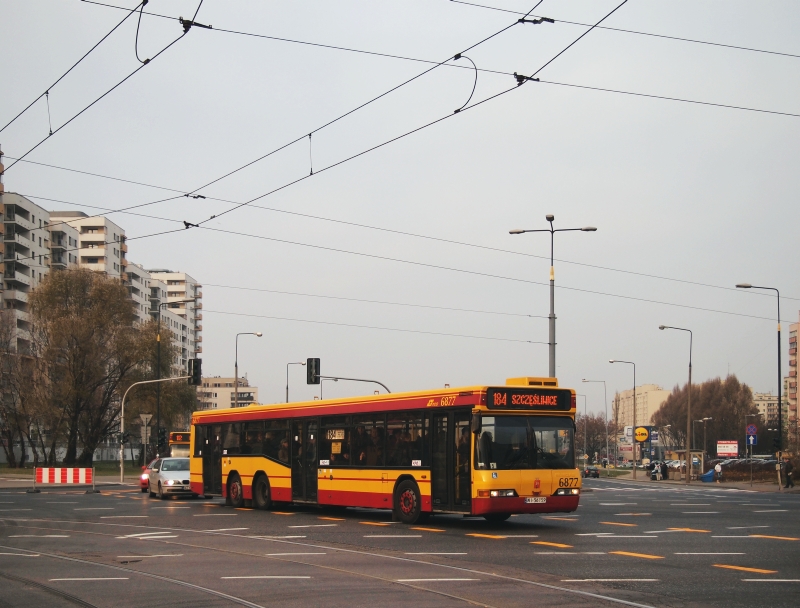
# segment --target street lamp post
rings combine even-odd
[[[238,337],[241,335],[255,335],[256,337],[260,337],[263,335],[262,332],[242,332],[236,334],[235,339],[235,366],[234,389],[234,408],[238,408]]]
[[[606,439],[606,459],[610,462],[609,446],[608,431],[608,422],[607,401],[606,382],[603,380],[592,380],[582,379],[582,383],[603,383],[604,387],[604,397],[605,417]]]
[[[782,398],[781,394],[782,388],[781,355],[781,334],[780,311],[780,294],[777,288],[758,286],[745,283],[736,284],[736,288],[751,289],[758,289],[775,291],[777,296],[777,331],[778,353],[777,361],[778,371],[778,427],[779,431],[778,436],[778,446],[777,460],[781,463],[783,423],[782,425]],[[779,491],[782,491],[782,485],[780,475],[780,469],[778,469],[778,481]]]
[[[545,219],[550,223],[550,229],[537,229],[535,230],[519,229],[508,231],[511,235],[522,234],[532,232],[549,232],[551,235],[550,276],[550,304],[549,325],[549,377],[556,378],[556,344],[555,340],[556,328],[556,319],[554,309],[554,261],[553,257],[554,245],[554,233],[564,231],[581,231],[592,232],[598,229],[594,227],[589,227],[566,229],[554,229],[553,225],[554,215],[548,214]]]
[[[635,368],[636,370],[635,363],[628,361],[617,360],[611,359],[608,363],[622,363],[631,364],[633,367],[633,410],[632,423],[634,435],[633,450],[633,479],[635,480],[637,476],[636,473],[636,441],[635,437],[636,419],[636,385],[635,374],[636,376]]]
[[[690,336],[689,371],[688,375],[687,396],[687,425],[686,448],[686,463],[687,471],[685,484],[689,484],[691,476],[689,471],[691,459],[690,455],[691,449],[692,422],[691,421],[691,404],[692,382],[692,355],[693,335],[692,331],[688,329],[670,326],[660,325],[659,330],[671,329],[689,332]]]
[[[286,364],[286,403],[290,402],[289,401],[289,365],[298,365],[305,366],[307,362],[291,362]]]
[[[158,303],[157,326],[157,361],[156,380],[159,381],[161,377],[161,308],[172,304],[178,304],[195,302],[196,300],[194,298],[169,302]],[[161,382],[156,382],[156,388],[157,412],[156,416],[157,420],[156,429],[156,438],[158,443],[160,424],[160,402]],[[157,445],[157,450],[161,447]]]
[[[325,378],[321,377],[320,380],[320,400],[322,400],[322,396],[323,392],[322,389],[324,380],[325,381],[331,381],[338,382],[338,378]]]

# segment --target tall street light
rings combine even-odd
[[[339,378],[320,378],[320,400],[322,400],[322,396],[323,390],[322,392],[323,382],[326,381],[331,381],[338,382]]]
[[[783,424],[782,423],[782,400],[781,396],[782,384],[781,359],[781,335],[780,312],[780,294],[777,288],[758,286],[745,283],[736,284],[736,288],[749,289],[771,290],[776,292],[777,298],[777,331],[778,353],[777,363],[778,365],[778,426],[779,430],[778,439],[778,461],[781,462]],[[779,480],[779,486],[781,486],[780,479]]]
[[[620,363],[631,364],[633,367],[633,415],[632,420],[633,434],[633,479],[635,480],[637,476],[636,473],[636,441],[635,437],[636,421],[636,392],[635,369],[635,363],[629,361],[615,360],[611,359],[608,363]]]
[[[551,234],[550,298],[549,331],[549,377],[556,378],[556,343],[555,339],[556,329],[556,319],[554,309],[554,261],[553,256],[554,244],[554,233],[564,231],[581,231],[592,232],[598,229],[594,227],[589,227],[566,229],[554,229],[553,225],[554,215],[548,214],[545,219],[550,223],[550,229],[538,229],[534,230],[522,229],[512,230],[508,233],[514,235],[535,232],[548,232]]]
[[[238,383],[239,379],[238,374],[238,337],[241,335],[255,335],[256,337],[260,337],[263,335],[262,332],[242,332],[236,334],[235,341],[235,367],[234,390],[234,408],[238,408]]]
[[[592,380],[582,379],[582,383],[603,383],[604,387],[604,398],[605,416],[606,438],[606,459],[610,462],[609,448],[608,431],[608,422],[607,401],[606,382],[603,380]]]
[[[286,364],[286,403],[290,402],[289,401],[289,365],[298,365],[305,366],[307,362],[291,362]]]
[[[156,380],[161,380],[161,308],[173,304],[191,303],[196,301],[194,298],[175,301],[159,303],[157,309],[157,361]],[[156,385],[157,412],[156,439],[158,443],[160,424],[160,400],[161,384],[159,381]],[[156,450],[160,450],[160,445],[158,445]]]
[[[692,431],[691,412],[692,373],[692,353],[693,335],[691,330],[672,326],[660,325],[658,329],[662,330],[669,329],[684,331],[690,334],[689,370],[688,375],[687,413],[686,455],[687,473],[685,483],[689,485],[691,475],[689,474],[690,466],[691,436]]]

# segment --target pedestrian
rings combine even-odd
[[[793,466],[791,462],[788,457],[783,457],[784,465],[783,467],[786,478],[786,480],[784,488],[787,489],[794,486],[793,477]]]
[[[714,468],[716,480],[717,484],[721,482],[722,470],[721,464],[717,463]]]
[[[668,479],[669,477],[669,468],[665,460],[661,465],[662,479]]]

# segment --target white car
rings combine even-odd
[[[172,495],[188,495],[194,497],[198,495],[191,492],[189,468],[189,458],[177,458],[172,457],[157,459],[151,466],[149,471],[148,486],[150,498],[157,496],[163,500]]]

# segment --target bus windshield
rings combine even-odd
[[[481,433],[476,436],[475,447],[475,468],[481,470],[495,469],[500,470],[525,469],[575,469],[573,420],[565,417],[522,416],[482,416]]]

